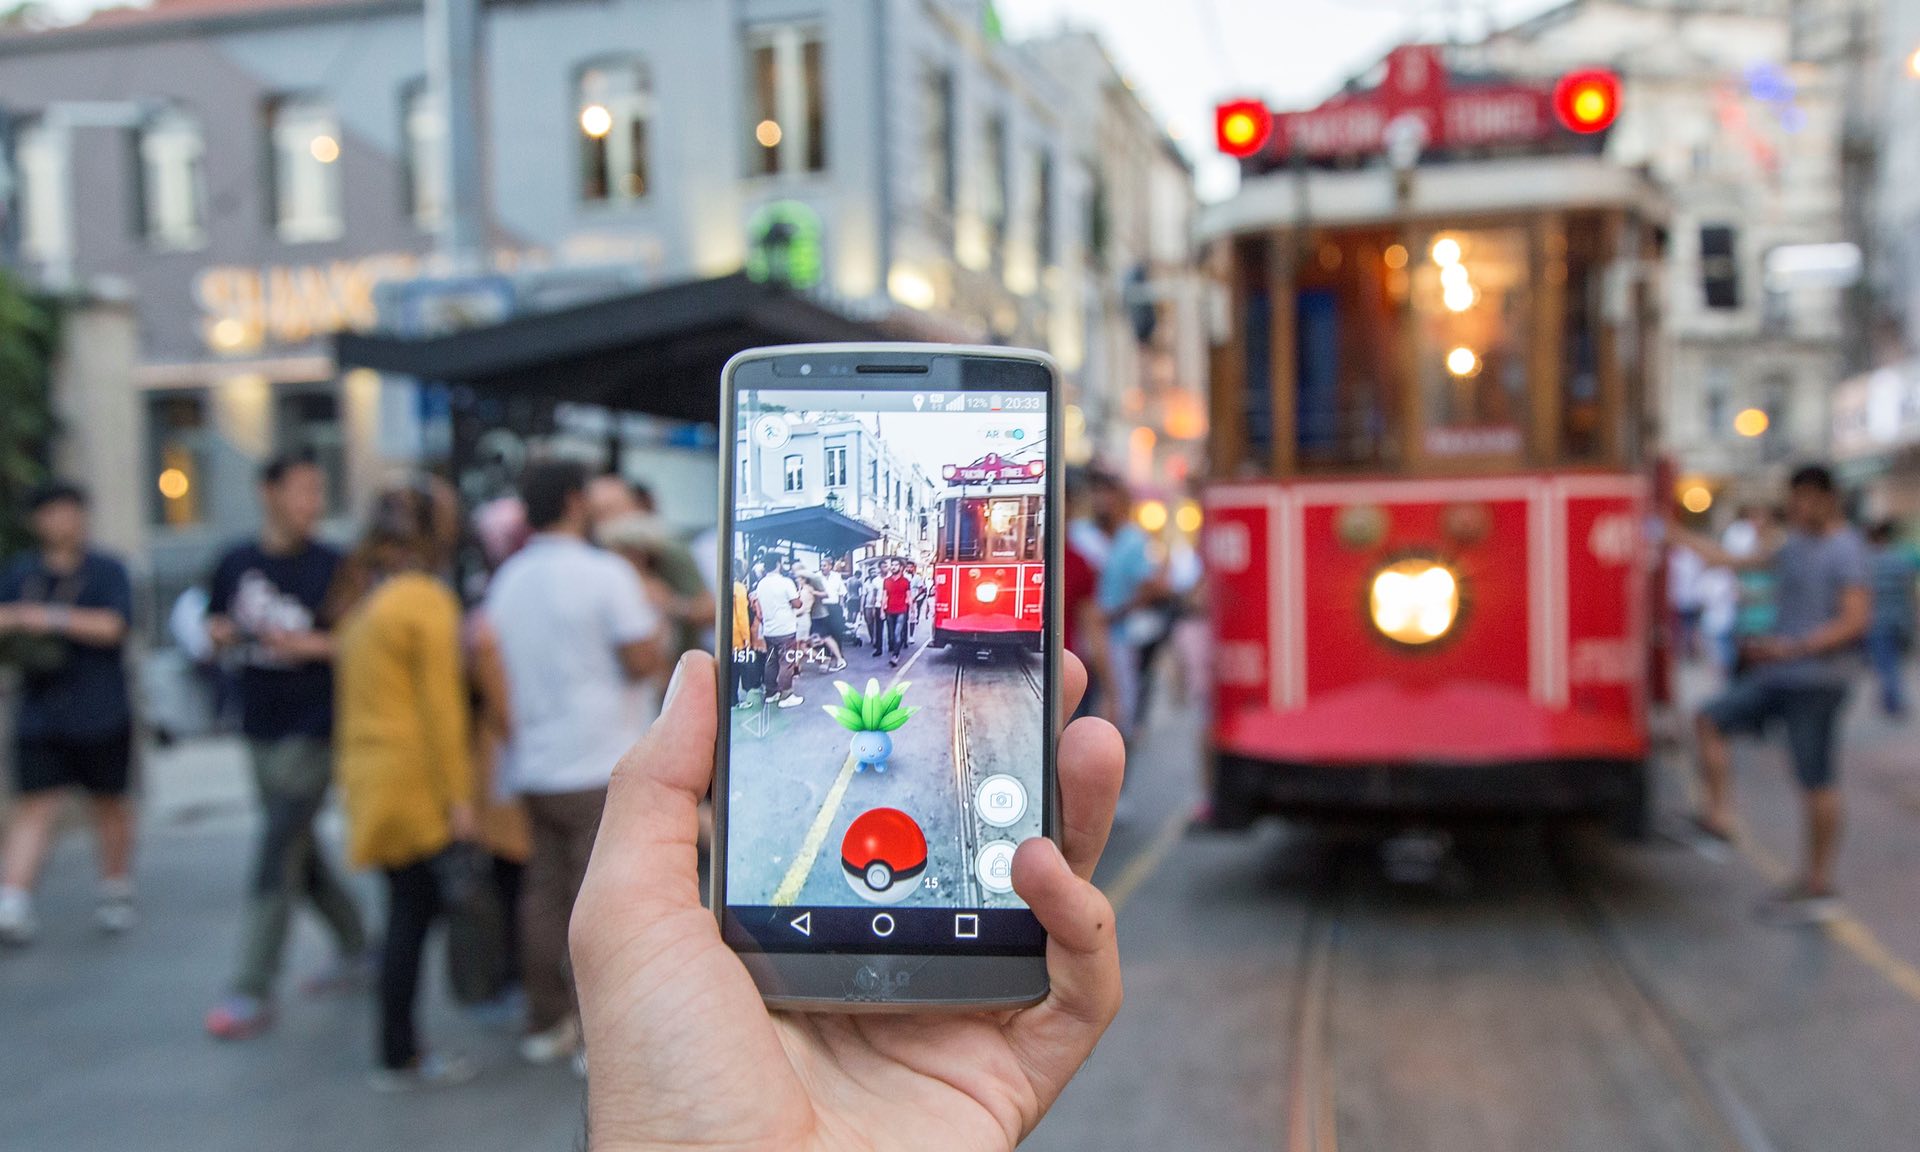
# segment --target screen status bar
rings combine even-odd
[[[810,390],[780,388],[743,391],[742,409],[777,405],[782,409],[804,411],[840,411],[990,414],[1044,414],[1047,409],[1047,394],[1035,391],[994,393],[981,392]]]

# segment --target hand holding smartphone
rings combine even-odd
[[[723,571],[732,575],[732,612],[723,612],[718,656],[731,675],[720,702],[712,904],[723,934],[769,1002],[781,1007],[840,1011],[1010,1008],[1037,1003],[1047,995],[1046,933],[1013,884],[1014,857],[1025,840],[1058,836],[1059,806],[1054,759],[1062,704],[1058,580],[1061,544],[1060,391],[1052,363],[1039,352],[918,345],[769,348],[736,356],[724,372],[723,421],[733,453],[722,473]]]

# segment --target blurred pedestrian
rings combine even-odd
[[[828,671],[839,671],[846,667],[839,640],[839,622],[835,612],[834,589],[826,574],[814,566],[813,562],[803,560],[796,568],[796,577],[804,586],[803,596],[808,616],[807,634],[812,644],[824,649]]]
[[[714,594],[691,550],[659,515],[649,488],[611,474],[597,477],[589,484],[588,496],[592,519],[592,540],[628,558],[640,571],[651,602],[667,617],[672,629],[667,657],[672,660],[688,649],[710,650],[717,606]]]
[[[1871,549],[1872,619],[1865,639],[1880,690],[1881,706],[1888,717],[1905,717],[1904,663],[1913,646],[1916,628],[1916,579],[1920,579],[1920,561],[1912,548],[1900,540],[1898,525],[1890,520],[1875,525],[1868,536]]]
[[[349,860],[357,867],[381,870],[389,898],[379,977],[377,1066],[370,1083],[379,1091],[396,1091],[461,1082],[473,1076],[473,1065],[461,1057],[422,1049],[415,1010],[427,934],[446,906],[436,867],[453,843],[477,838],[468,699],[461,654],[461,611],[454,591],[432,572],[441,550],[432,497],[422,487],[388,490],[377,498],[362,542],[341,568],[328,613],[337,623],[337,772],[345,811]]]
[[[545,461],[530,465],[519,484],[533,538],[496,573],[484,602],[506,674],[512,741],[511,782],[526,804],[533,837],[522,907],[522,962],[528,1002],[527,1033],[520,1052],[529,1063],[548,1063],[578,1052],[579,1032],[566,956],[568,921],[595,835],[613,766],[651,721],[650,705],[636,687],[661,670],[666,631],[658,612],[649,604],[633,565],[588,543],[587,472],[575,462]]]
[[[768,557],[766,571],[754,588],[752,597],[761,617],[761,632],[766,648],[763,676],[763,702],[789,709],[804,704],[804,697],[792,692],[798,659],[798,635],[804,602],[801,592],[790,575],[790,561],[783,553]]]
[[[1853,670],[1853,656],[1868,628],[1871,614],[1867,549],[1857,534],[1844,522],[1832,473],[1821,465],[1797,469],[1790,481],[1789,530],[1777,544],[1763,544],[1750,557],[1731,557],[1710,537],[1679,531],[1675,539],[1709,563],[1771,570],[1775,577],[1776,622],[1771,634],[1747,640],[1742,651],[1743,674],[1723,693],[1704,704],[1696,724],[1705,807],[1695,820],[1710,845],[1730,843],[1735,829],[1729,736],[1761,733],[1771,721],[1783,723],[1796,777],[1804,795],[1807,829],[1806,854],[1800,878],[1769,901],[1763,912],[1782,921],[1808,922],[1829,919],[1838,912],[1833,870],[1842,824],[1837,755],[1839,724]]]
[[[737,708],[746,709],[753,706],[752,693],[762,686],[767,645],[762,637],[760,615],[748,588],[749,571],[744,560],[735,559],[731,595],[732,701]]]
[[[1153,554],[1150,537],[1131,519],[1132,499],[1121,479],[1109,473],[1094,469],[1088,477],[1087,518],[1070,525],[1070,537],[1098,569],[1097,603],[1107,622],[1109,637],[1109,661],[1114,722],[1125,737],[1133,736],[1133,707],[1137,694],[1141,642],[1149,637],[1154,621],[1134,616],[1166,596],[1166,585]]]
[[[1087,670],[1087,685],[1075,716],[1098,716],[1111,721],[1113,696],[1108,627],[1097,600],[1098,570],[1071,532],[1063,546],[1062,598],[1064,617],[1063,637],[1065,649],[1079,657]],[[1091,475],[1084,469],[1071,469],[1066,477],[1068,523],[1090,514]]]
[[[325,507],[325,476],[311,455],[295,454],[272,459],[260,472],[259,494],[264,516],[260,537],[231,548],[217,564],[211,581],[207,631],[216,646],[239,665],[241,729],[246,741],[262,820],[242,934],[240,962],[228,995],[209,1012],[204,1026],[216,1038],[237,1040],[255,1037],[272,1023],[272,1001],[294,908],[304,900],[320,913],[338,948],[335,964],[308,982],[309,992],[343,991],[364,984],[373,966],[357,905],[327,863],[315,826],[333,776],[333,646],[324,609],[341,557],[314,536]]]
[[[1693,661],[1700,653],[1701,624],[1706,610],[1705,592],[1703,581],[1708,565],[1699,554],[1686,547],[1676,547],[1670,552],[1667,569],[1667,596],[1674,623],[1677,651],[1682,661]]]
[[[872,655],[877,658],[883,655],[887,594],[886,582],[882,567],[876,562],[862,583],[861,603],[868,636],[872,646]]]
[[[884,603],[890,667],[898,667],[902,650],[908,646],[911,635],[910,621],[912,585],[904,564],[898,558],[889,562],[888,574],[884,582]]]
[[[906,569],[911,584],[912,604],[912,617],[910,622],[909,639],[927,617],[931,594],[931,583],[915,562],[908,562]]]
[[[468,611],[464,626],[473,728],[474,800],[478,816],[479,840],[489,855],[492,886],[502,917],[504,954],[499,972],[504,986],[493,1004],[476,1006],[476,1013],[487,1018],[516,1019],[525,1012],[519,907],[524,890],[525,867],[531,856],[531,830],[522,799],[512,791],[511,709],[506,674],[499,652],[498,635],[481,604]],[[476,508],[472,522],[488,580],[524,545],[529,535],[524,506],[516,497],[504,497]]]
[[[56,482],[37,488],[27,500],[37,549],[14,560],[0,575],[0,657],[20,671],[15,729],[16,804],[0,864],[0,943],[22,945],[32,941],[38,928],[31,895],[53,843],[64,794],[75,789],[89,797],[100,877],[95,916],[102,931],[124,932],[136,922],[131,867],[135,833],[134,809],[128,797],[132,756],[132,717],[124,649],[132,612],[130,579],[122,561],[89,545],[88,496],[77,486]]]

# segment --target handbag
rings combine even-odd
[[[448,921],[447,950],[449,982],[457,1003],[470,1006],[495,1001],[504,993],[508,984],[506,918],[493,878],[491,858],[480,845],[456,841],[431,861]]]

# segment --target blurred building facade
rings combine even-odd
[[[1857,37],[1871,5],[1850,0],[1639,0],[1576,0],[1493,35],[1464,53],[1494,69],[1552,75],[1576,66],[1608,66],[1622,77],[1621,113],[1608,142],[1609,155],[1623,164],[1646,166],[1670,197],[1658,422],[1681,476],[1724,496],[1771,495],[1773,478],[1791,462],[1828,454],[1833,389],[1849,372],[1849,284],[1859,276],[1857,248],[1849,268],[1846,245],[1860,240],[1853,213],[1861,175],[1848,164],[1852,72],[1864,44]]]
[[[1863,513],[1875,517],[1894,517],[1911,527],[1920,520],[1920,6],[1888,0],[1881,9],[1877,54],[1859,76],[1874,114],[1867,125],[1877,169],[1869,211],[1869,248],[1872,297],[1861,309],[1877,323],[1868,347],[1873,363],[1842,385],[1835,397],[1834,450],[1864,491]]]
[[[1075,46],[1081,70],[1054,72],[1041,52],[1005,42],[985,0],[543,0],[482,6],[478,75],[486,289],[456,302],[408,289],[458,273],[435,255],[448,216],[444,119],[429,83],[421,0],[163,0],[54,31],[0,35],[0,90],[16,177],[7,230],[10,259],[44,282],[125,297],[138,321],[139,505],[152,531],[151,562],[163,595],[197,576],[214,544],[252,524],[251,470],[268,453],[308,448],[330,465],[335,512],[345,517],[392,468],[434,453],[443,437],[432,390],[335,364],[331,337],[340,330],[474,324],[608,294],[764,270],[769,235],[782,240],[780,277],[849,315],[910,314],[927,335],[1049,348],[1061,361],[1091,437],[1102,446],[1178,442],[1155,423],[1175,418],[1156,397],[1163,381],[1198,390],[1198,351],[1181,364],[1172,322],[1144,326],[1136,313],[1176,311],[1192,185],[1183,163],[1089,38]]]

